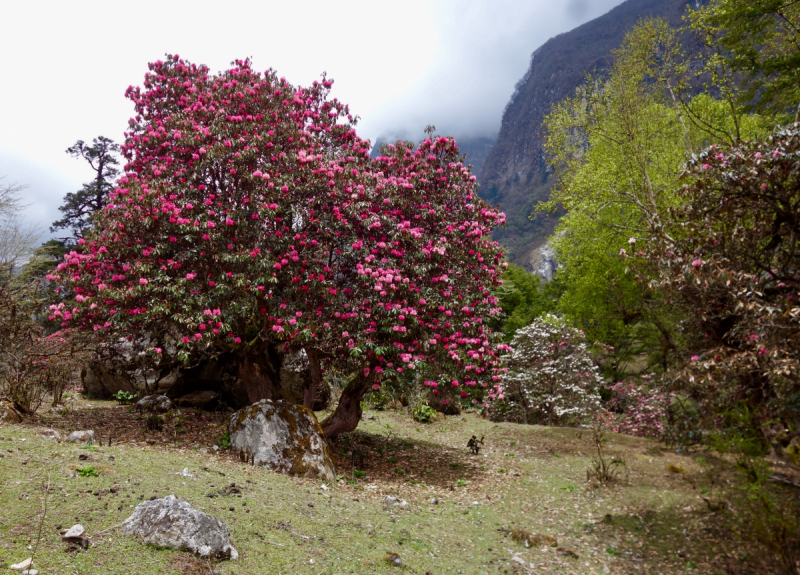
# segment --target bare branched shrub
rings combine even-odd
[[[55,404],[59,402],[79,357],[80,339],[73,333],[64,331],[48,334],[42,321],[46,286],[44,278],[29,278],[19,273],[21,265],[28,259],[38,234],[23,225],[19,217],[22,206],[18,199],[19,186],[0,186],[0,396],[9,398],[18,410],[25,414],[33,414],[41,405],[47,395],[51,395]]]
[[[612,482],[619,480],[623,474],[627,477],[627,470],[625,461],[614,456],[609,456],[605,451],[604,444],[604,428],[600,425],[596,423],[592,428],[591,442],[596,454],[593,458],[590,466],[587,470],[587,481],[591,484],[607,485]]]

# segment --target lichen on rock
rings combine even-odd
[[[133,513],[124,523],[123,530],[126,534],[137,536],[147,543],[159,547],[190,551],[202,557],[209,557],[237,559],[239,554],[231,544],[229,528],[220,520],[195,509],[187,502],[173,495],[162,498],[143,502],[136,506]]]
[[[306,478],[320,478],[330,481],[335,481],[335,468],[321,428],[313,412],[302,406],[280,401],[263,400],[232,414],[229,431],[232,449],[239,453],[241,459],[256,465],[263,466],[284,474]]]

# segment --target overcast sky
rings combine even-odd
[[[504,106],[528,66],[531,53],[546,40],[607,12],[622,0],[413,0],[393,1],[371,0],[237,1],[101,0],[7,1],[0,3],[0,79],[0,174],[5,182],[27,185],[28,220],[46,229],[58,216],[57,208],[64,195],[92,177],[91,169],[63,152],[76,141],[104,135],[120,142],[133,105],[122,96],[127,86],[141,84],[148,63],[174,52],[191,61],[208,65],[213,72],[223,69],[234,59],[251,56],[255,69],[273,68],[294,84],[309,84],[325,70],[335,81],[332,95],[349,104],[353,113],[360,116],[359,135],[372,140],[389,134],[419,138],[426,124],[435,124],[440,132],[457,136],[496,135]]]

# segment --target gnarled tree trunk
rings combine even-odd
[[[282,399],[280,384],[280,371],[283,358],[274,345],[270,345],[263,349],[254,349],[249,354],[238,357],[238,376],[243,382],[250,402],[255,403],[263,399],[272,400]]]
[[[324,420],[321,424],[326,438],[331,439],[342,433],[352,431],[357,427],[362,415],[361,401],[369,386],[370,380],[358,374],[345,388],[342,392],[338,405],[334,413]]]
[[[322,373],[320,363],[320,357],[318,351],[309,346],[304,348],[308,358],[311,383],[304,388],[303,405],[310,410],[314,410],[317,391],[323,386]]]

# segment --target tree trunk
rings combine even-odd
[[[345,388],[342,392],[338,405],[334,413],[324,420],[321,425],[327,439],[331,439],[342,433],[353,431],[357,426],[362,416],[361,401],[369,386],[369,379],[359,375],[352,380]]]
[[[311,383],[305,386],[303,400],[303,405],[310,410],[314,410],[315,401],[317,392],[323,385],[319,354],[316,350],[309,346],[304,348],[308,358]]]
[[[282,399],[280,387],[280,368],[283,359],[271,345],[265,353],[253,352],[238,359],[238,376],[243,382],[250,402],[255,403],[263,399],[272,400]]]

